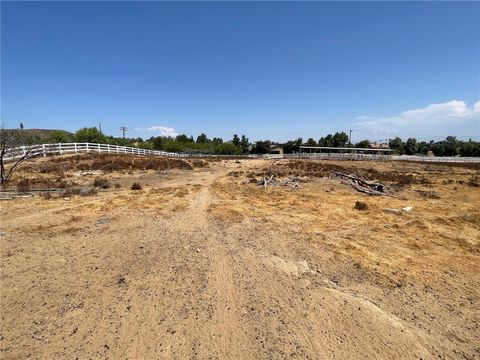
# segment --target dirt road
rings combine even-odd
[[[451,298],[437,296],[436,290],[422,280],[415,281],[401,266],[396,271],[404,273],[404,283],[392,285],[378,273],[392,271],[381,259],[383,254],[388,257],[390,242],[369,259],[378,268],[376,274],[340,252],[332,242],[348,239],[357,249],[365,238],[361,235],[357,245],[354,234],[364,229],[347,224],[336,232],[337,240],[332,240],[327,233],[310,233],[319,219],[335,224],[340,218],[321,212],[316,214],[317,220],[291,221],[291,212],[273,208],[271,217],[264,216],[253,202],[245,202],[240,193],[228,190],[228,186],[240,187],[227,173],[234,167],[244,169],[253,165],[245,163],[240,165],[218,166],[175,174],[163,180],[146,174],[141,181],[150,183],[138,193],[123,189],[102,193],[95,197],[74,197],[69,200],[19,199],[2,208],[1,330],[0,356],[5,359],[31,358],[194,359],[394,359],[475,358],[480,355],[474,340],[478,334],[478,275],[467,283],[448,276]],[[457,278],[468,272],[453,265]],[[478,259],[478,246],[466,261]],[[453,308],[459,302],[463,303],[463,310]],[[419,258],[409,258],[412,267]],[[359,196],[344,189],[353,199]]]

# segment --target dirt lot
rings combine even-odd
[[[84,157],[34,160],[19,173],[14,188],[90,187],[97,176],[108,180],[112,186],[84,197],[76,194],[41,196],[1,201],[1,308],[0,357],[4,359],[71,359],[104,358],[151,359],[160,358],[239,359],[480,359],[480,206],[479,168],[453,167],[438,164],[264,160],[174,162]],[[367,196],[356,191],[338,179],[328,179],[332,169],[386,183],[390,188],[389,196]],[[273,174],[282,180],[294,175],[303,178],[298,187],[278,185],[263,187],[255,183],[266,174]],[[366,202],[368,210],[354,210],[355,201]],[[411,211],[389,212],[384,208],[401,209],[412,206]],[[135,191],[130,188],[133,182],[139,182],[143,189]],[[90,175],[78,172],[93,169],[101,171]]]

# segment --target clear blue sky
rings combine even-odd
[[[480,136],[480,2],[474,2],[208,2],[1,2],[1,116],[4,127],[17,127],[21,121],[28,128],[60,128],[72,131],[84,126],[95,126],[100,122],[105,133],[120,136],[119,126],[129,127],[126,135],[147,137],[161,133],[207,134],[228,139],[233,133],[246,134],[253,140],[263,138],[282,141],[291,138],[312,136],[316,139],[329,132],[354,130],[353,141],[367,138],[378,140],[396,135],[423,138],[440,138],[451,134],[464,138]],[[170,127],[175,130],[148,130],[152,127]]]

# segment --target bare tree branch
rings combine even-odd
[[[39,145],[34,144],[32,137],[28,136],[23,130],[7,130],[0,127],[0,183],[5,184],[9,182],[18,166],[34,154],[34,150],[38,149]],[[9,165],[7,169],[6,165],[7,161]]]

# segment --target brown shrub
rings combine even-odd
[[[187,161],[183,159],[174,158],[142,156],[136,156],[120,154],[81,154],[81,155],[62,157],[53,157],[47,161],[43,161],[29,164],[24,167],[25,171],[44,173],[62,173],[66,171],[100,170],[108,172],[115,171],[154,170],[164,170],[175,169],[192,170],[193,166]],[[202,167],[206,165],[205,161],[200,159],[194,162],[195,166]]]
[[[131,189],[132,190],[142,190],[142,187],[140,183],[136,182],[132,184]]]
[[[473,187],[480,187],[480,177],[478,176],[473,176],[467,181],[467,185]]]
[[[103,189],[107,189],[111,187],[111,183],[106,179],[101,177],[96,177],[98,178],[95,178],[93,185],[95,187]]]
[[[368,209],[368,205],[364,202],[360,201],[356,201],[355,204],[354,208],[358,210],[366,210]]]
[[[27,191],[31,189],[32,183],[31,179],[29,178],[23,178],[17,182],[17,190],[20,191]]]
[[[16,185],[19,191],[38,190],[53,188],[60,188],[64,189],[76,185],[76,183],[72,181],[69,181],[60,176],[54,179],[50,178],[37,177],[33,178],[23,178],[18,181]]]
[[[440,197],[438,193],[434,191],[428,191],[420,190],[416,190],[417,193],[422,197],[432,199],[439,199]]]

